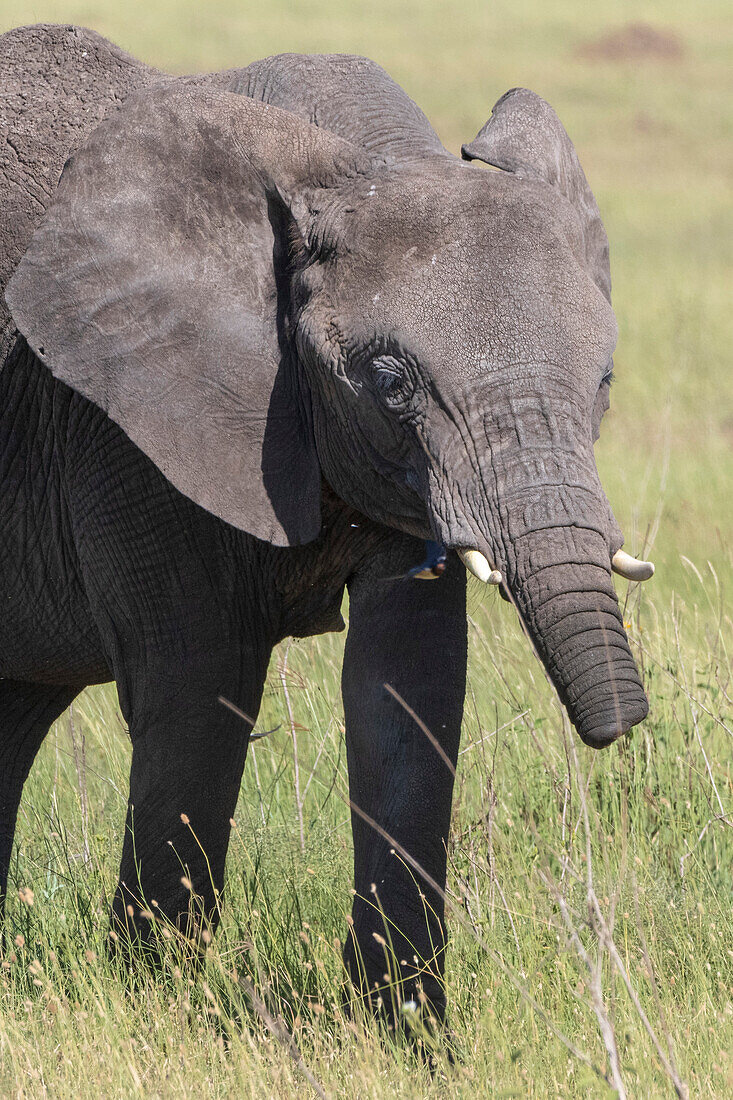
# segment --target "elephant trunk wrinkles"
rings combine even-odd
[[[515,546],[507,572],[508,588],[538,653],[582,740],[595,748],[609,744],[647,716],[648,703],[630,650],[611,577],[607,541],[596,531],[569,527],[553,531],[543,530],[527,534]]]
[[[460,471],[452,461],[433,464],[428,480],[428,497],[435,535],[456,549],[476,548],[502,576],[503,592],[509,595],[582,741],[596,748],[608,744],[645,718],[649,706],[628,643],[611,576],[611,558],[623,540],[597,476],[591,445],[559,432],[539,446],[507,444],[497,446],[497,427],[489,422],[484,448],[476,447]],[[453,466],[448,480],[439,473]]]

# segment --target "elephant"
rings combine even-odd
[[[643,580],[653,567],[630,557],[597,473],[593,450],[609,395],[617,328],[611,304],[607,235],[574,147],[552,107],[526,88],[507,91],[460,158],[446,149],[423,113],[379,65],[362,57],[285,54],[221,73],[175,77],[140,63],[89,29],[38,24],[0,36],[0,272],[3,294],[0,351],[0,890],[4,891],[22,786],[49,727],[85,686],[114,680],[132,744],[128,815],[111,918],[113,938],[146,947],[153,939],[147,906],[194,936],[218,921],[232,814],[273,648],[281,639],[343,630],[342,599],[348,589],[349,615],[342,679],[354,846],[354,914],[343,952],[357,992],[370,1004],[383,992],[385,926],[393,947],[400,996],[444,1015],[446,850],[466,680],[466,569],[495,584],[511,603],[582,741],[600,749],[645,719],[649,707],[619,611],[611,572]],[[201,904],[194,926],[182,866]]]

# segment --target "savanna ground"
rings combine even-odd
[[[280,728],[254,745],[244,781],[228,868],[228,903],[223,925],[198,976],[178,968],[175,947],[165,974],[124,984],[105,957],[106,911],[117,873],[130,749],[110,686],[90,691],[55,725],[32,772],[23,798],[8,915],[9,941],[0,977],[0,1094],[10,1096],[286,1096],[316,1092],[336,1097],[611,1096],[609,1048],[617,1045],[621,1076],[630,1097],[673,1096],[675,1074],[696,1098],[733,1096],[733,705],[731,595],[733,587],[733,400],[730,374],[731,286],[731,24],[724,1],[616,3],[431,0],[223,2],[3,0],[0,29],[41,20],[88,24],[149,62],[180,72],[229,67],[282,50],[366,53],[381,62],[424,108],[451,149],[472,137],[507,87],[529,85],[554,104],[577,145],[609,230],[619,335],[613,403],[597,450],[601,474],[632,551],[654,557],[658,575],[643,589],[618,588],[651,701],[651,717],[622,744],[598,756],[575,741],[510,609],[493,594],[472,602],[470,678],[450,856],[449,1045],[437,1045],[433,1075],[409,1048],[381,1039],[374,1025],[342,1015],[340,947],[350,906],[350,837],[339,679],[342,636],[282,646],[273,661],[258,729]]]

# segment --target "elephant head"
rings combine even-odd
[[[367,152],[285,110],[193,83],[177,82],[131,96],[66,165],[54,202],[9,286],[7,298],[17,326],[53,373],[104,409],[182,492],[224,520],[261,539],[289,547],[314,539],[319,530],[321,477],[347,503],[381,523],[439,542],[497,571],[583,740],[596,746],[608,743],[646,716],[647,702],[628,646],[611,579],[611,562],[624,542],[598,479],[592,449],[608,399],[616,326],[609,299],[608,246],[597,208],[571,144],[551,107],[528,91],[509,92],[463,157],[484,160],[505,170],[497,174],[445,154],[399,159]]]

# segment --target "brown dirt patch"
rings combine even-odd
[[[610,61],[647,60],[680,61],[684,55],[684,47],[681,39],[674,32],[654,27],[643,22],[635,22],[603,35],[596,39],[582,44],[577,51],[577,55],[585,59]]]
[[[640,111],[634,116],[632,124],[634,131],[644,137],[655,137],[669,132],[669,127],[663,124],[657,119],[645,111]]]

